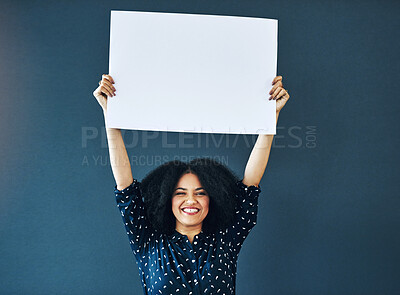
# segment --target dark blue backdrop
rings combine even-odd
[[[142,294],[138,273],[114,198],[113,189],[115,184],[109,163],[102,112],[92,94],[102,74],[108,72],[108,53],[110,10],[127,10],[226,15],[273,18],[279,20],[278,73],[284,77],[284,86],[292,96],[279,117],[278,129],[267,170],[261,183],[258,222],[246,241],[238,262],[237,291],[238,295],[323,294],[400,294],[399,215],[399,118],[399,41],[398,37],[400,1],[204,1],[26,1],[1,0],[0,5],[0,144],[1,166],[0,231],[0,294]],[[211,156],[223,161],[238,174],[242,174],[255,137],[249,135],[234,136],[126,131],[124,135],[133,167],[133,176],[141,180],[145,174],[165,160],[195,156]],[[246,106],[243,111],[251,113],[251,106]]]

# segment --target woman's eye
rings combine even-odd
[[[183,192],[179,192],[174,195],[185,195],[185,193]],[[198,193],[196,194],[198,195],[208,195],[206,193],[202,192]]]

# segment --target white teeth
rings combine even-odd
[[[190,208],[184,208],[183,211],[189,213],[195,213],[201,210],[198,209]]]

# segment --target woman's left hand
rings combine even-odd
[[[270,100],[272,99],[276,100],[276,111],[278,114],[290,97],[288,93],[283,87],[282,80],[282,76],[276,76],[273,81],[272,83],[273,87],[269,93],[272,96],[268,99]]]

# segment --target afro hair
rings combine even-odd
[[[202,230],[206,233],[214,233],[229,226],[233,221],[237,200],[236,196],[239,192],[236,182],[240,180],[231,170],[221,163],[210,158],[197,158],[187,163],[177,160],[170,161],[163,164],[148,173],[143,179],[141,184],[141,188],[146,210],[146,214],[152,226],[160,233],[171,234],[175,229],[176,223],[176,219],[172,211],[172,197],[173,191],[180,178],[186,173],[193,173],[199,178],[200,182],[209,195],[209,212],[203,221]]]

